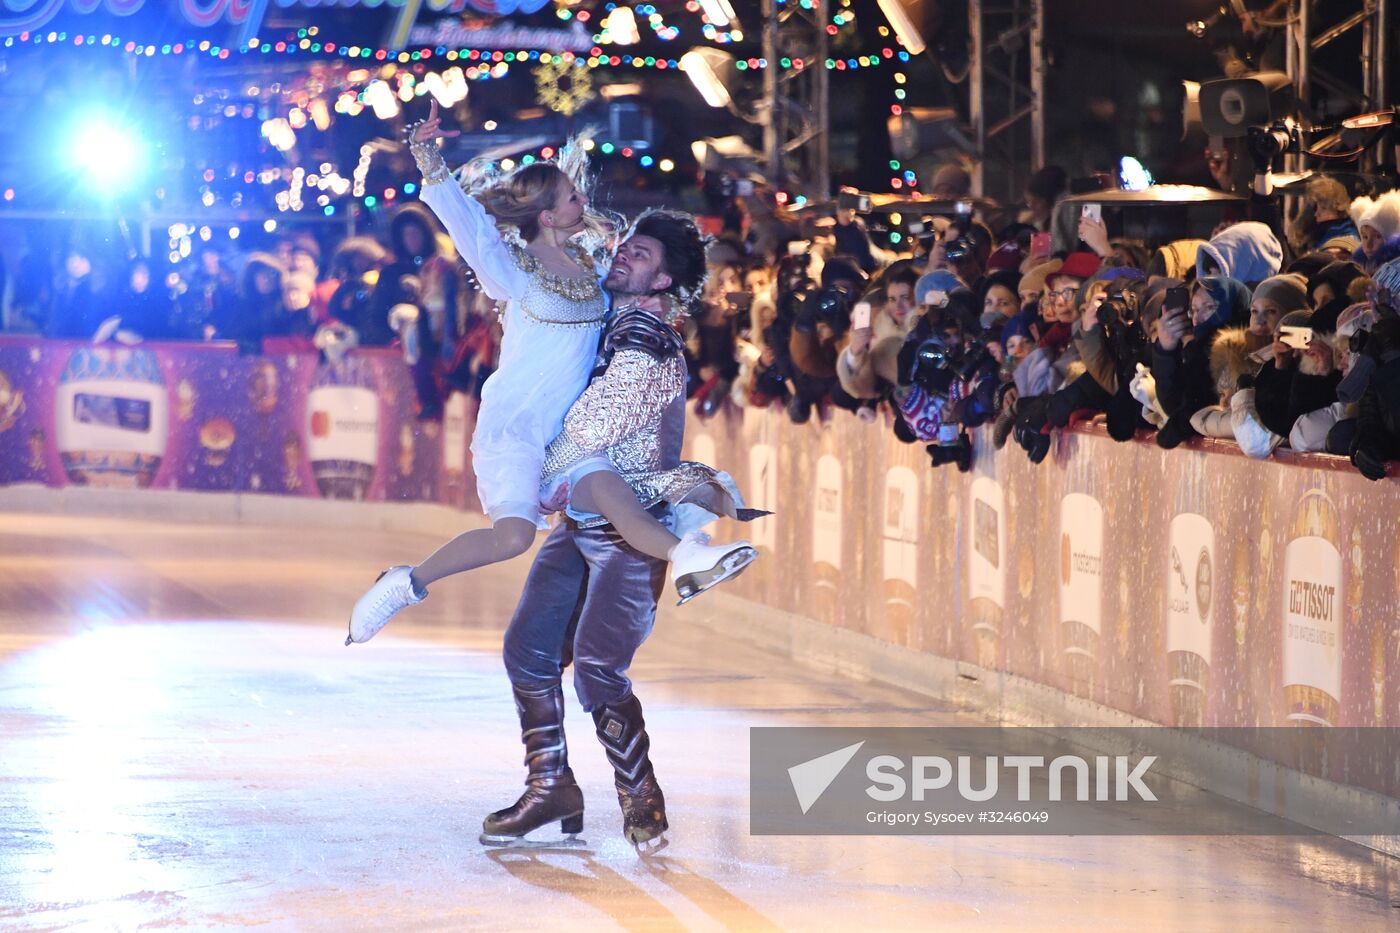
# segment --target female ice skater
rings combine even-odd
[[[410,147],[424,175],[421,198],[434,211],[489,296],[505,303],[498,369],[485,382],[471,448],[479,498],[493,525],[459,534],[416,566],[399,565],[386,570],[352,610],[346,644],[367,642],[401,609],[421,602],[437,579],[524,554],[544,524],[540,502],[545,449],[561,430],[566,412],[588,384],[609,306],[592,256],[571,241],[588,229],[602,230],[601,218],[591,213],[583,190],[587,164],[575,147],[565,147],[558,161],[528,164],[470,196],[450,173],[439,152],[438,140],[459,134],[442,130],[434,102],[428,118],[413,128]],[[671,561],[671,575],[683,602],[742,570],[757,554],[748,541],[713,547],[699,533],[678,538],[648,513],[605,455],[572,466],[561,482],[571,509],[605,516],[631,547],[649,556]],[[658,294],[671,284],[666,281],[653,284]]]

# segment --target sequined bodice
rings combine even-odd
[[[594,276],[568,277],[558,276],[545,269],[538,259],[523,250],[515,248],[512,253],[518,265],[529,276],[529,286],[520,300],[520,307],[524,314],[536,322],[552,326],[579,328],[601,328],[606,316],[607,306],[600,284]]]

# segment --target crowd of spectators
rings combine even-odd
[[[473,274],[457,258],[450,241],[427,209],[413,202],[396,211],[380,238],[366,235],[345,236],[328,251],[310,231],[271,239],[266,249],[247,252],[206,244],[180,265],[157,264],[145,258],[113,263],[76,246],[65,251],[58,269],[50,269],[36,253],[20,256],[10,289],[3,288],[6,332],[129,344],[141,341],[219,341],[236,343],[241,353],[314,351],[337,355],[355,347],[399,347],[413,370],[421,417],[440,418],[443,401],[452,389],[474,395],[494,367],[499,325]]]
[[[872,423],[887,423],[901,441],[925,444],[933,464],[970,469],[976,427],[990,425],[984,437],[999,448],[1013,442],[1036,464],[1047,456],[1056,430],[1089,419],[1101,420],[1116,441],[1151,435],[1165,449],[1199,436],[1228,440],[1252,457],[1268,457],[1278,448],[1345,455],[1368,479],[1381,479],[1400,446],[1400,192],[1352,200],[1338,182],[1321,176],[1308,185],[1300,216],[1287,225],[1248,220],[1223,223],[1208,236],[1149,243],[1111,239],[1103,220],[1071,213],[1072,231],[1053,230],[1066,214],[1050,209],[1064,184],[1054,170],[1033,179],[1024,214],[995,228],[972,215],[940,219],[911,255],[891,256],[862,242],[859,221],[837,210],[836,223],[773,262],[722,243],[711,255],[711,284],[691,325],[692,383],[698,413],[711,414],[723,404],[780,405],[798,423],[844,409]],[[1055,241],[1067,241],[1071,248],[1050,252]]]
[[[1352,200],[1338,182],[1319,176],[1308,185],[1303,210],[1287,225],[1245,219],[1222,224],[1206,239],[1186,237],[1151,243],[1111,238],[1102,219],[1054,210],[1065,189],[1064,173],[1050,167],[1033,176],[1021,214],[990,223],[974,212],[933,219],[902,255],[875,246],[855,210],[843,201],[826,221],[750,231],[735,223],[710,247],[708,284],[685,324],[691,396],[701,418],[732,406],[778,406],[796,423],[848,412],[874,425],[884,423],[904,442],[925,444],[933,464],[970,469],[976,427],[998,448],[1014,441],[1037,464],[1047,456],[1056,429],[1097,418],[1117,441],[1151,434],[1166,449],[1198,436],[1231,440],[1251,457],[1267,457],[1280,447],[1344,455],[1368,478],[1379,479],[1400,449],[1400,194]],[[421,418],[438,418],[450,390],[475,394],[493,367],[500,329],[491,304],[427,210],[411,203],[394,214],[380,239],[351,235],[327,254],[310,234],[281,238],[267,251],[232,257],[210,248],[162,277],[147,260],[134,260],[119,279],[101,284],[87,255],[70,250],[54,281],[7,289],[7,320],[54,338],[235,341],[243,351],[314,349],[333,355],[353,346],[397,346],[413,368]],[[967,174],[952,167],[931,179],[945,198],[966,194]]]

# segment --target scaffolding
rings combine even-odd
[[[830,165],[829,142],[830,111],[828,67],[827,0],[813,0],[804,7],[802,3],[764,0],[763,54],[769,66],[764,69],[764,96],[763,145],[768,174],[773,184],[783,185],[791,181],[792,189],[809,192],[814,199],[823,200],[830,196]],[[805,67],[778,67],[782,61],[805,63]]]
[[[1387,88],[1388,20],[1387,0],[1290,0],[1286,23],[1286,69],[1299,105],[1323,123],[1331,122],[1339,116],[1384,109],[1392,104]],[[1359,30],[1359,69],[1348,75],[1320,66],[1313,54],[1345,38],[1354,37]],[[1362,170],[1373,170],[1390,159],[1383,142],[1369,150],[1362,158]],[[1327,113],[1319,112],[1317,90],[1335,101]],[[1334,136],[1313,144],[1320,149],[1336,140]]]
[[[1045,123],[1044,0],[968,0],[970,50],[968,107],[977,153],[973,173],[974,194],[1010,201],[1019,200],[1030,174],[1045,164]],[[1028,149],[1031,157],[1029,167],[1024,156]]]

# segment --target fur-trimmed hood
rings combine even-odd
[[[1268,338],[1251,335],[1246,327],[1225,327],[1216,333],[1210,348],[1210,372],[1222,404],[1228,404],[1242,375],[1255,375],[1261,367],[1250,358],[1250,354],[1271,342]]]

